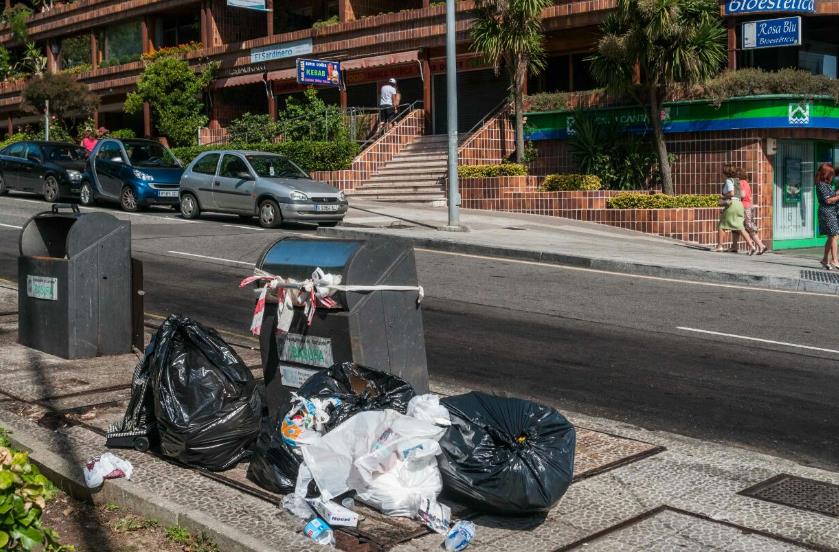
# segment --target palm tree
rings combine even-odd
[[[524,153],[523,104],[523,92],[528,73],[537,74],[545,67],[541,14],[544,9],[553,4],[553,0],[476,0],[475,7],[476,19],[471,29],[472,47],[493,65],[496,76],[500,74],[502,67],[509,75],[515,111],[516,161],[522,162]]]
[[[592,58],[591,74],[611,92],[630,95],[647,108],[652,129],[664,192],[671,195],[674,191],[670,163],[661,123],[661,108],[668,91],[679,85],[689,85],[703,82],[719,72],[726,58],[725,31],[719,18],[719,3],[715,0],[618,0],[617,9],[601,25],[602,36],[596,53]]]

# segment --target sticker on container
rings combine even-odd
[[[300,388],[307,379],[318,372],[318,370],[294,367],[285,365],[279,365],[282,385],[296,388]]]
[[[333,366],[333,360],[331,339],[327,338],[312,336],[304,336],[299,334],[287,333],[283,340],[282,352],[280,356],[280,361],[287,361],[314,366],[327,368]]]
[[[27,278],[27,296],[32,298],[56,301],[58,299],[57,294],[57,289],[58,279],[56,278],[28,275]]]

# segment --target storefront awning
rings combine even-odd
[[[419,50],[408,51],[396,53],[344,61],[340,62],[342,70],[347,71],[359,70],[385,66],[391,66],[415,62],[420,59],[420,54]]]
[[[212,88],[220,88],[240,86],[259,83],[263,81],[263,75],[262,71],[257,73],[228,77],[214,80],[212,84]]]
[[[268,81],[276,81],[293,80],[297,78],[297,72],[295,68],[272,71],[268,73]]]

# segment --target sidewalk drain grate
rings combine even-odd
[[[739,494],[766,501],[823,514],[834,517],[839,517],[839,485],[794,476],[786,474],[782,474],[744,490]]]
[[[800,278],[803,279],[832,284],[839,284],[839,273],[817,270],[800,270]]]

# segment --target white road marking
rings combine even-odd
[[[266,229],[256,227],[240,225],[226,224],[222,226],[228,227],[237,228],[256,231],[263,231]]]
[[[704,282],[690,280],[625,273],[597,269],[569,266],[543,262],[522,260],[445,251],[423,248],[415,248],[416,251],[435,254],[457,256],[500,262],[546,267],[563,270],[603,274],[620,277],[658,281],[709,287],[726,288],[747,292],[760,292],[827,297],[837,299],[839,296],[832,294],[804,291],[782,290],[741,285]]]
[[[175,251],[167,251],[171,254],[204,259],[218,261],[233,263],[252,267],[256,264],[241,261],[221,258],[189,253],[185,252]]]
[[[687,327],[678,327],[675,329],[686,331],[711,335],[763,343],[788,347],[802,349],[839,354],[839,350],[830,349],[793,343],[771,340],[760,338],[738,335]]]
[[[0,223],[0,227],[3,227],[15,229],[22,229],[22,226],[18,226],[14,225]]]

